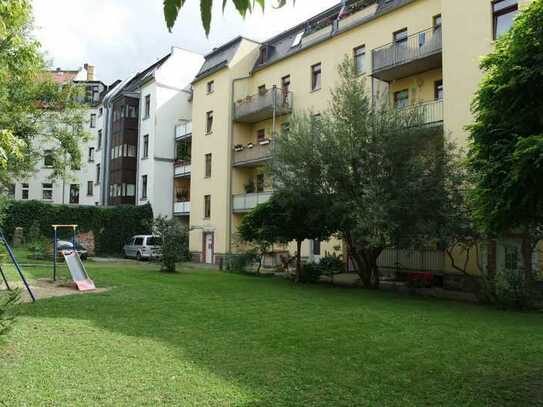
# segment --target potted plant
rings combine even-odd
[[[254,147],[254,144],[251,142],[247,144],[247,147],[250,149]]]
[[[244,185],[245,191],[248,195],[249,194],[256,192],[254,191],[256,190],[254,181],[251,179],[249,179],[248,183]]]
[[[239,144],[237,144],[234,146],[234,150],[237,152],[243,151],[244,148],[243,145]]]

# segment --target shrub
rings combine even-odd
[[[521,310],[528,309],[534,307],[539,300],[535,282],[533,279],[522,270],[512,270],[504,268],[496,274],[496,300],[499,306],[505,308]]]
[[[167,272],[176,272],[176,263],[180,261],[187,260],[188,256],[188,231],[175,219],[167,219],[164,217],[158,217],[154,222],[154,232],[160,237],[162,242],[161,247],[162,254],[161,259],[161,270]]]
[[[2,294],[0,292],[0,336],[6,334],[11,328],[14,322],[15,318],[15,306],[19,303],[20,297],[20,290],[15,290]]]
[[[258,259],[258,255],[254,251],[249,251],[244,253],[238,254],[230,254],[225,256],[223,266],[224,271],[228,272],[243,273],[247,272],[247,268],[252,264]]]
[[[339,274],[345,271],[345,265],[340,256],[333,254],[328,254],[321,258],[319,264],[323,272],[323,274],[332,277],[336,274]]]
[[[317,283],[320,279],[320,278],[323,273],[323,268],[320,264],[312,263],[307,263],[303,265],[303,270],[301,278],[301,283]]]
[[[30,252],[30,258],[35,260],[46,259],[51,258],[49,257],[53,255],[50,249],[50,243],[48,239],[43,237],[34,239],[26,246]]]
[[[43,235],[41,234],[39,221],[35,220],[34,220],[29,228],[24,232],[25,242],[27,247],[30,248],[31,245],[39,240],[43,240]]]

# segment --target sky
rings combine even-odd
[[[235,10],[230,0],[223,15],[221,1],[215,0],[210,36],[206,38],[200,19],[199,0],[187,0],[171,34],[166,28],[162,11],[162,0],[33,0],[34,26],[34,35],[40,41],[52,68],[75,69],[89,63],[96,66],[97,79],[110,83],[117,79],[123,79],[153,63],[169,52],[173,45],[203,54],[239,35],[259,41],[263,41],[336,4],[340,0],[296,0],[296,4],[289,0],[288,5],[280,9],[273,9],[274,0],[267,0],[264,14],[259,8],[244,19]]]

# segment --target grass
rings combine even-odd
[[[318,286],[296,286],[284,280],[227,274],[187,266],[176,275],[161,274],[153,264],[108,264],[88,263],[88,270],[99,286],[113,288],[105,294],[55,298],[21,306],[17,325],[0,345],[1,405],[181,405],[382,406],[506,406],[543,405],[543,315],[502,312],[473,305],[401,296],[395,294]],[[26,269],[29,277],[42,277],[49,272],[43,267]]]

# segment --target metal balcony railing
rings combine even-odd
[[[177,177],[183,176],[187,176],[191,174],[191,161],[179,160],[174,162],[174,176]]]
[[[396,42],[377,48],[372,51],[372,68],[374,76],[384,80],[398,79],[401,75],[408,76],[415,73],[439,67],[442,63],[440,55],[442,51],[442,33],[441,26],[437,28],[431,28],[417,33],[408,37],[406,41],[400,42]],[[407,64],[414,64],[411,70],[408,69],[400,70],[396,73],[383,73],[379,75],[380,72],[391,70]]]
[[[234,113],[235,120],[240,122],[253,123],[271,118],[275,112],[276,116],[287,114],[292,112],[293,98],[292,92],[285,91],[274,86],[273,88],[252,96],[248,96],[243,99],[238,100],[235,104]]]
[[[405,114],[407,119],[407,116],[414,117],[420,123],[427,125],[438,124],[443,122],[443,100],[433,100],[435,101],[423,102],[419,103],[400,109],[400,115]]]
[[[175,136],[176,140],[179,140],[193,136],[192,135],[192,122],[185,122],[187,123],[180,124],[175,126]]]
[[[233,196],[233,212],[247,212],[255,208],[257,205],[268,202],[274,192],[260,192],[262,193],[239,194]]]
[[[233,166],[250,166],[257,163],[271,159],[273,150],[272,143],[274,143],[270,140],[263,142],[259,142],[251,144],[245,145],[237,145],[234,149]]]
[[[174,214],[178,215],[189,214],[190,214],[191,210],[191,202],[175,202],[174,205]]]

